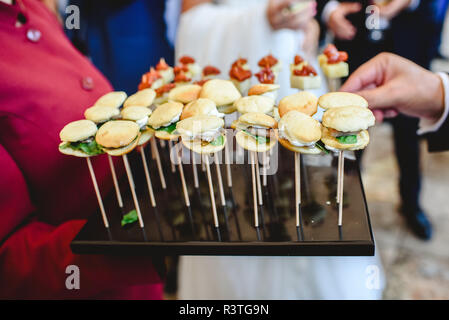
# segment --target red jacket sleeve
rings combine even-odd
[[[58,226],[53,226],[36,220],[33,216],[33,208],[24,178],[14,161],[4,148],[0,144],[0,166],[1,170],[0,183],[0,298],[87,298],[115,292],[135,286],[161,282],[150,259],[127,257],[109,257],[89,255],[74,255],[68,246],[85,222],[81,220],[74,220],[68,221]],[[65,268],[70,265],[76,265],[80,272],[80,290],[68,290],[65,285],[68,275]]]

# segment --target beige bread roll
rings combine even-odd
[[[153,103],[156,97],[156,91],[150,88],[146,88],[146,89],[141,90],[134,94],[128,97],[125,101],[123,105],[125,109],[126,108],[132,106],[150,107]]]
[[[268,143],[261,144],[257,143],[256,139],[242,131],[238,131],[236,135],[236,140],[238,144],[238,145],[247,150],[257,152],[265,152],[273,148],[276,143],[276,139],[270,139]]]
[[[338,108],[339,107],[354,106],[366,108],[368,107],[368,102],[364,98],[359,95],[353,93],[343,92],[331,92],[323,95],[318,99],[318,104],[321,108],[326,109]]]
[[[281,85],[275,84],[256,84],[251,87],[248,92],[248,96],[257,95],[261,95],[271,92],[279,90],[280,86]]]
[[[209,99],[200,98],[191,102],[185,106],[181,115],[180,119],[183,120],[187,118],[196,116],[201,115],[210,115],[220,117],[224,117],[224,114],[220,113],[217,108],[215,102]]]
[[[183,104],[178,102],[169,101],[169,102],[163,104],[158,106],[153,112],[150,117],[148,121],[148,125],[157,130],[161,127],[167,126],[178,121],[183,110]]]
[[[229,112],[230,110],[235,109],[232,104],[241,97],[240,93],[231,81],[228,80],[214,79],[208,81],[204,84],[200,93],[200,98],[206,98],[211,100],[215,102],[219,111],[223,113]]]
[[[89,120],[79,120],[70,123],[63,127],[63,128],[60,132],[60,137],[61,141],[66,142],[73,142],[82,141],[94,136],[97,132],[97,127],[95,123]]]
[[[137,142],[137,139],[140,134],[140,129],[138,125],[133,121],[121,120],[115,121],[110,121],[106,123],[98,129],[96,136],[96,141],[98,144],[106,149],[116,149],[126,147],[135,142]]]
[[[280,117],[282,118],[284,114],[288,113],[289,111],[294,110],[298,111],[310,116],[314,115],[317,111],[318,99],[314,94],[306,91],[302,91],[285,97],[279,102],[278,108]]]
[[[84,115],[87,120],[90,120],[96,123],[102,123],[108,121],[112,119],[118,118],[120,114],[120,110],[118,108],[105,106],[94,106],[85,110]]]
[[[111,92],[104,95],[97,100],[94,105],[97,106],[105,106],[117,108],[121,107],[127,97],[127,94],[123,91],[114,91],[116,92]]]
[[[238,111],[243,114],[250,112],[258,112],[268,114],[272,113],[274,107],[275,101],[270,98],[258,95],[252,95],[254,96],[243,97],[234,102],[234,105]]]
[[[176,131],[184,137],[193,137],[205,132],[216,131],[224,126],[224,119],[214,116],[202,115],[192,117],[179,121],[176,126]]]
[[[346,107],[342,107],[329,109],[324,112],[322,123],[325,127],[334,129],[341,132],[354,132],[367,129],[375,124],[375,117],[370,109],[361,107],[348,106]]]
[[[151,109],[150,109],[146,107],[138,106],[129,106],[131,107],[124,108],[121,112],[122,119],[126,120],[137,121],[147,117],[151,115],[152,113]]]
[[[370,140],[369,138],[369,134],[367,130],[362,130],[356,134],[357,138],[357,142],[353,144],[344,144],[339,142],[336,137],[333,136],[328,128],[323,127],[322,132],[322,136],[321,141],[325,144],[326,148],[332,151],[345,150],[349,150],[354,151],[364,149],[368,145]]]
[[[196,84],[186,84],[174,88],[170,91],[168,96],[168,100],[179,102],[185,104],[186,104],[197,99],[198,99],[200,91],[202,90],[202,87]]]
[[[188,140],[182,139],[182,143],[185,147],[194,152],[200,154],[212,154],[220,151],[224,149],[225,146],[227,141],[225,135],[220,135],[223,139],[223,144],[221,145],[215,146],[209,143],[210,144],[204,144],[203,142],[196,140]]]

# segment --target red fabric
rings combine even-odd
[[[0,3],[0,91],[0,298],[154,298],[162,298],[160,281],[149,259],[73,255],[69,247],[70,242],[80,229],[88,216],[97,210],[98,205],[85,160],[60,154],[58,150],[60,129],[69,122],[83,118],[83,112],[101,95],[112,90],[106,79],[69,43],[56,18],[37,0],[20,0],[13,6]],[[106,194],[113,187],[106,156],[92,158],[101,193]],[[66,267],[73,264],[80,268],[81,290],[67,290],[65,286]],[[27,32],[31,29],[39,30],[41,34],[39,41],[34,42],[27,39]],[[19,12],[24,13],[27,18],[25,25],[16,28],[15,21]],[[89,77],[93,80],[93,88],[83,87],[83,80]],[[117,171],[123,171],[122,165],[117,163]]]

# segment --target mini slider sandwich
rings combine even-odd
[[[169,92],[168,96],[168,100],[171,101],[179,102],[185,104],[189,103],[197,99],[198,99],[200,92],[203,88],[199,85],[195,84],[185,84],[185,85],[174,88]]]
[[[159,106],[155,109],[151,115],[148,120],[148,124],[151,128],[155,130],[155,136],[160,139],[165,140],[175,140],[179,137],[174,132],[176,128],[176,124],[179,120],[183,109],[183,104],[178,102],[170,101]]]
[[[87,157],[94,156],[104,153],[100,146],[96,143],[95,138],[98,129],[95,123],[89,120],[78,120],[68,124],[61,130],[60,135],[61,142],[59,146],[59,151],[64,154],[79,157]]]
[[[110,121],[101,126],[96,135],[96,141],[107,154],[114,156],[118,156],[126,154],[132,151],[137,146],[141,134],[139,125],[132,121],[122,120],[117,120],[115,121]]]
[[[139,126],[140,130],[140,136],[137,145],[139,146],[144,144],[148,142],[152,138],[154,134],[154,130],[147,126],[148,120],[152,112],[151,110],[145,107],[137,106],[132,106],[122,110],[121,115],[123,120],[128,120],[133,121]]]
[[[291,76],[290,78],[291,88],[295,88],[303,90],[314,89],[321,87],[321,80],[317,73],[315,69],[305,61],[299,55],[295,55],[294,63],[291,66]]]
[[[323,109],[327,110],[329,109],[347,106],[356,106],[366,108],[368,108],[368,102],[361,96],[353,93],[345,92],[330,92],[321,96],[318,100],[318,106]]]
[[[265,56],[259,60],[258,65],[261,69],[271,69],[274,73],[276,77],[276,79],[281,70],[281,62],[272,55],[270,54],[266,56]]]
[[[180,64],[186,66],[187,68],[187,70],[185,71],[188,77],[192,78],[199,74],[201,71],[201,70],[200,66],[196,63],[195,59],[189,56],[182,56],[179,60]]]
[[[202,115],[214,116],[222,118],[226,115],[219,112],[217,109],[215,102],[209,99],[201,98],[191,102],[185,106],[181,115],[180,119],[183,120],[188,118],[197,116]]]
[[[248,92],[248,96],[258,95],[268,97],[274,100],[278,99],[277,98],[277,91],[279,90],[280,86],[281,85],[275,84],[270,84],[260,83],[262,84],[257,84],[251,87]]]
[[[237,143],[243,148],[250,151],[259,152],[264,152],[270,150],[276,143],[275,139],[271,139],[273,129],[277,128],[277,122],[271,117],[263,113],[253,112],[243,114],[238,120],[237,120],[232,123],[231,127],[237,131],[236,138]]]
[[[156,91],[150,88],[146,88],[128,97],[124,103],[123,106],[125,108],[133,106],[147,107],[148,108],[152,105],[156,97]]]
[[[127,94],[125,92],[121,91],[114,91],[116,92],[111,92],[106,94],[101,97],[95,102],[94,106],[103,106],[116,108],[120,108],[126,99],[127,98]]]
[[[249,90],[251,83],[251,79],[252,73],[250,69],[246,59],[240,58],[232,64],[229,74],[229,76],[232,82],[241,94],[245,94]]]
[[[138,90],[142,90],[148,88],[154,89],[154,90],[159,88],[164,85],[164,80],[161,74],[156,70],[152,67],[151,67],[149,72],[148,72],[143,75],[142,74],[141,82],[138,87]]]
[[[222,150],[225,146],[226,142],[226,138],[223,131],[224,120],[215,116],[203,115],[191,117],[178,122],[176,126],[176,130],[181,136],[182,142],[184,146],[193,151],[200,154],[208,154],[215,153]]]
[[[312,117],[317,111],[318,98],[313,94],[309,92],[305,91],[301,91],[292,95],[287,96],[282,99],[279,103],[278,110],[281,118],[290,111],[295,110],[303,113]]]
[[[229,114],[234,112],[236,109],[233,103],[241,97],[240,93],[231,81],[218,79],[213,79],[206,82],[203,86],[199,96],[201,98],[205,98],[214,101],[217,106],[218,111],[221,113]]]
[[[159,62],[156,66],[156,70],[161,76],[163,80],[164,84],[166,84],[171,83],[174,79],[174,72],[173,68],[169,66],[166,62],[164,58],[161,58]]]
[[[319,154],[323,151],[325,151],[324,147],[320,144],[321,134],[321,126],[319,122],[311,117],[296,110],[292,110],[285,114],[278,123],[278,139],[281,145],[293,152],[308,154]]]
[[[325,145],[327,149],[336,152],[343,150],[360,150],[365,148],[369,142],[369,134],[367,129],[375,124],[375,118],[372,112],[367,108],[356,106],[343,106],[345,107],[340,107],[329,109],[324,113],[323,118],[322,141]]]
[[[120,110],[117,108],[105,106],[94,106],[85,110],[84,115],[86,119],[92,121],[97,124],[98,128],[99,127],[108,121],[112,120],[119,119],[120,115]]]
[[[155,100],[154,101],[154,105],[156,105],[157,106],[162,104],[168,102],[168,97],[171,90],[176,87],[176,84],[174,83],[168,83],[170,84],[166,84],[159,88],[155,90],[156,94]]]
[[[348,54],[346,52],[340,51],[332,44],[329,44],[323,52],[323,54],[319,55],[318,58],[319,63],[325,75],[330,79],[340,78],[348,76],[349,72],[349,67],[346,62],[348,58]]]
[[[242,97],[235,102],[234,105],[236,107],[237,111],[243,114],[251,112],[257,112],[267,114],[272,114],[275,102],[272,98],[267,97],[263,96],[254,95],[252,96]]]

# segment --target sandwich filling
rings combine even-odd
[[[157,131],[164,131],[170,134],[176,129],[176,124],[180,119],[181,114],[180,114],[175,117],[169,122],[166,125],[157,127],[153,127],[151,128]]]
[[[345,132],[339,131],[328,127],[328,131],[330,135],[336,139],[339,143],[346,144],[356,144],[357,142],[357,135],[361,132]]]
[[[102,154],[103,152],[102,148],[96,143],[94,136],[93,136],[84,140],[75,142],[67,142],[60,146],[60,149],[65,149],[69,148],[77,151],[81,151],[91,156]]]
[[[201,143],[201,146],[205,146],[209,144],[210,144],[214,146],[219,146],[223,145],[224,141],[223,132],[222,133],[222,128],[217,128],[217,129],[205,131],[205,132],[196,133],[196,134],[192,132],[183,130],[182,135],[182,139],[188,141],[196,142],[197,143]]]
[[[279,122],[279,137],[282,139],[286,140],[292,145],[296,147],[306,148],[311,149],[317,148],[323,151],[325,151],[324,145],[320,141],[310,142],[304,142],[294,138],[289,135],[288,132],[285,127],[285,123]]]

